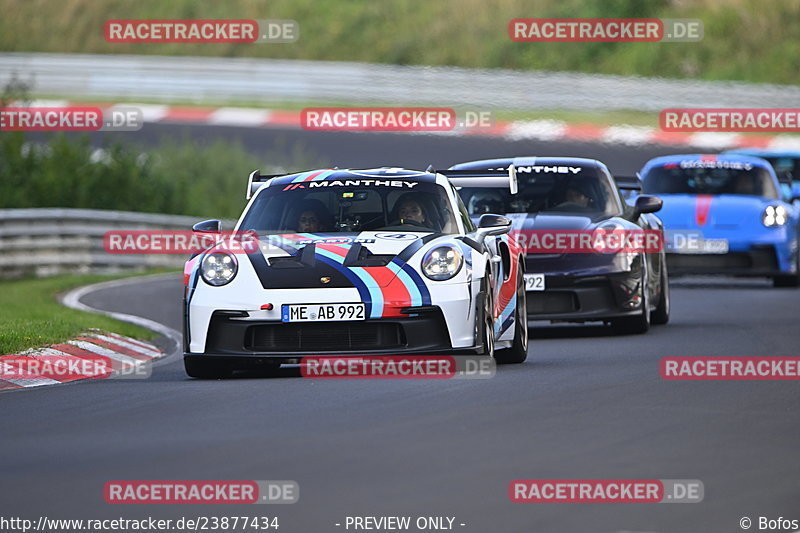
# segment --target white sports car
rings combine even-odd
[[[512,222],[501,215],[484,214],[475,228],[455,188],[473,184],[476,178],[449,178],[441,173],[382,168],[365,170],[319,170],[280,176],[262,176],[255,170],[246,185],[249,202],[237,224],[232,238],[220,235],[220,243],[187,261],[184,273],[184,359],[186,372],[192,377],[209,378],[229,376],[234,370],[300,363],[303,356],[484,354],[495,358],[498,363],[521,363],[527,358],[527,330],[523,251],[506,236]],[[507,176],[476,177],[481,186],[516,187],[513,168]],[[220,232],[220,221],[212,220],[195,224],[194,232]]]

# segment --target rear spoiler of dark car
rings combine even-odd
[[[640,178],[638,174],[635,176],[615,176],[615,180],[619,189],[623,190],[642,191],[642,183]]]
[[[514,165],[509,165],[508,170],[428,170],[446,176],[453,185],[458,188],[508,188],[512,194],[517,194],[518,190],[517,174]]]

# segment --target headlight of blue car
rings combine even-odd
[[[787,223],[788,218],[786,209],[783,206],[779,205],[777,206],[768,206],[762,214],[762,223],[767,227],[777,227],[782,226]]]

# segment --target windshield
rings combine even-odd
[[[507,189],[489,188],[464,188],[460,193],[470,215],[474,217],[487,213],[503,214],[510,213],[533,213],[546,212],[569,213],[594,216],[601,214],[611,216],[621,213],[620,199],[605,174],[590,174],[590,170],[584,169],[579,176],[569,176],[549,174],[518,174],[518,193],[514,196]]]
[[[746,163],[731,161],[687,161],[679,163],[675,162],[652,168],[643,177],[643,192],[649,194],[705,194],[710,195],[729,194],[779,198],[778,192],[773,179],[767,169]]]
[[[388,231],[454,233],[458,231],[449,200],[443,187],[434,183],[404,181],[405,186],[413,183],[413,187],[354,187],[331,184],[311,190],[298,188],[286,191],[280,184],[261,191],[244,217],[240,226],[240,231],[254,230],[259,233],[347,233],[366,231]]]

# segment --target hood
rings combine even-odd
[[[360,280],[378,287],[386,287],[392,284],[405,264],[426,244],[444,236],[433,233],[388,231],[384,232],[340,233],[330,234],[288,234],[259,236],[259,249],[247,254],[264,288],[270,289],[283,288],[326,288],[351,287]],[[325,278],[329,281],[321,282]]]
[[[566,215],[562,213],[544,212],[540,213],[512,213],[504,215],[512,220],[512,232],[523,230],[591,230],[600,223],[609,220],[605,215],[600,219],[572,214]],[[477,224],[479,217],[474,217],[474,222]]]
[[[715,195],[663,194],[658,196],[663,200],[663,206],[658,215],[664,223],[665,229],[700,229],[704,228],[733,229],[752,224],[754,220],[760,221],[761,214],[768,205],[775,204],[776,200],[752,196],[736,195]]]

